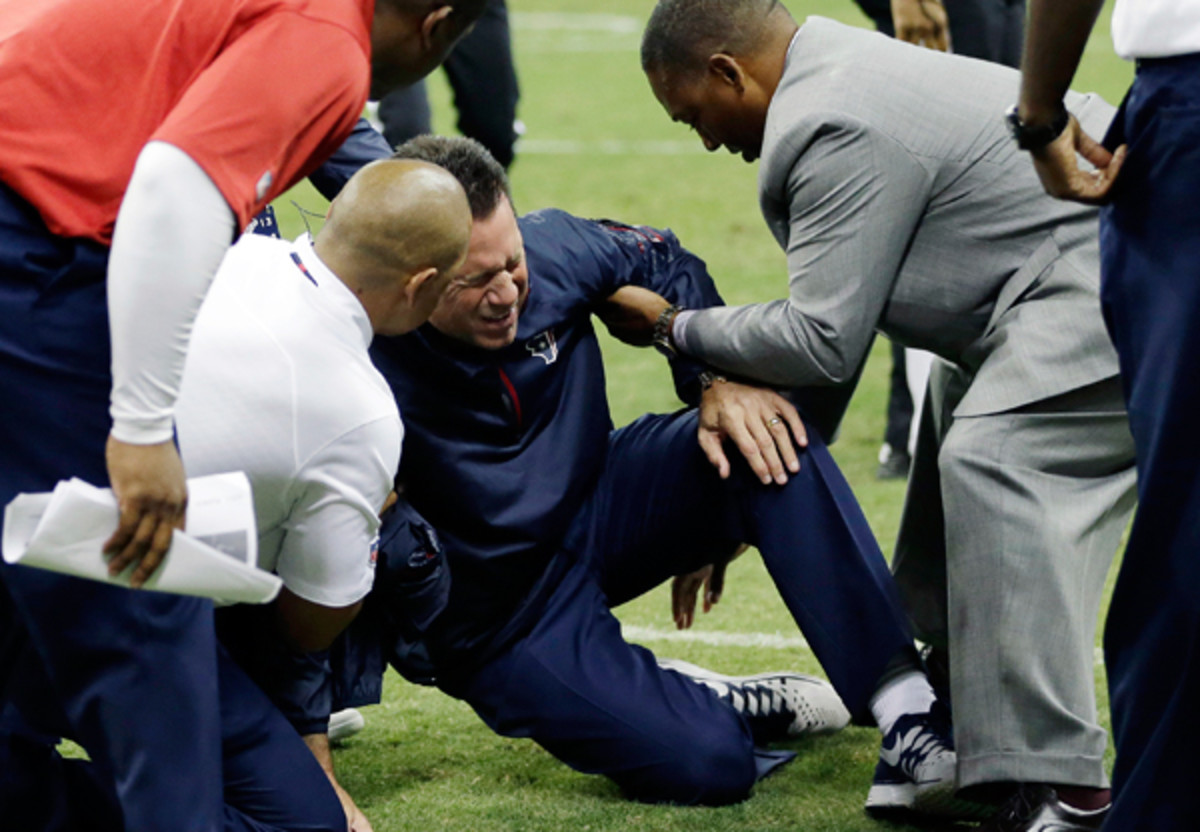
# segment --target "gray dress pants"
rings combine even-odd
[[[970,381],[962,371],[941,360],[934,363],[892,569],[919,639],[948,649],[960,787],[997,782],[1044,782],[1096,787],[1108,785],[1102,761],[1107,738],[1097,719],[1094,683],[1096,625],[1106,576],[1135,504],[1134,449],[1117,377],[1016,410],[955,419],[952,413]]]

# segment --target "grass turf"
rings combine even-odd
[[[648,0],[583,3],[578,0],[509,0],[522,94],[519,116],[528,128],[511,175],[519,211],[555,206],[578,214],[670,227],[708,263],[728,303],[774,299],[786,291],[784,259],[758,214],[754,167],[726,154],[705,156],[697,138],[663,115],[641,75],[637,53],[641,27],[653,4]],[[760,785],[749,802],[721,809],[645,806],[626,802],[606,779],[574,773],[530,742],[495,737],[467,707],[437,692],[407,684],[393,675],[387,681],[384,704],[366,710],[367,728],[335,754],[340,777],[378,830],[666,830],[877,830],[888,826],[868,819],[860,809],[877,755],[875,731],[853,727],[834,737],[794,742],[799,759]],[[798,634],[753,552],[731,566],[725,600],[693,627],[694,640],[670,641],[669,594],[665,586],[617,611],[620,618],[649,648],[733,674],[785,667],[820,672],[810,652],[795,646]],[[883,427],[888,363],[886,343],[878,342],[834,451],[886,552],[890,552],[898,525],[904,485],[873,479]],[[662,359],[655,353],[604,340],[610,398],[618,425],[648,411],[671,410],[677,406]],[[1106,12],[1093,37],[1075,88],[1099,91],[1116,104],[1128,84],[1132,69],[1111,55]],[[818,14],[861,25],[868,23],[849,0],[787,0],[795,17]],[[319,214],[324,204],[306,184],[276,204],[287,237],[304,229],[291,200]],[[447,86],[439,73],[429,83],[437,129],[453,133],[453,111]],[[761,645],[719,644],[720,634],[765,635]],[[1097,683],[1102,709],[1108,709],[1102,669],[1097,667]]]

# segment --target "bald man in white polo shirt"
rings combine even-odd
[[[244,470],[252,484],[259,537],[259,565],[281,576],[285,588],[269,610],[236,619],[268,632],[279,651],[301,654],[324,650],[353,618],[372,585],[379,518],[399,462],[403,430],[395,399],[366,352],[374,334],[402,334],[424,323],[465,254],[471,227],[470,210],[460,184],[440,167],[420,162],[384,160],[361,169],[333,203],[327,222],[314,241],[305,235],[293,243],[249,234],[228,252],[196,321],[176,414],[180,447],[188,476]],[[333,779],[324,730],[306,739]],[[338,788],[352,823],[358,810]],[[261,666],[245,668],[262,685]],[[369,828],[359,816],[355,829]]]

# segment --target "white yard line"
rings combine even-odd
[[[785,635],[781,634],[721,632],[690,630],[662,630],[655,628],[636,626],[622,626],[622,632],[628,640],[640,642],[663,641],[669,642],[698,643],[714,646],[757,647],[776,649],[808,650],[809,646],[805,639],[798,635]]]
[[[511,19],[514,36],[514,49],[523,54],[570,53],[637,53],[640,49],[641,33],[644,21],[632,16],[594,13],[578,13],[512,12]]]
[[[632,16],[596,13],[552,12],[528,12],[514,11],[510,13],[513,28],[518,31],[556,31],[595,32],[623,35],[635,34],[640,35],[643,22]]]
[[[516,146],[516,154],[521,155],[619,155],[664,156],[694,155],[706,152],[699,141],[663,141],[591,140],[586,141],[532,138],[520,138]]]
[[[655,628],[623,624],[622,631],[626,639],[635,642],[662,642],[695,643],[715,646],[751,647],[787,650],[811,650],[806,640],[798,635],[793,636],[780,634],[733,632],[720,632],[692,630],[663,630]],[[1097,646],[1094,652],[1094,663],[1097,668],[1103,666],[1103,650]]]

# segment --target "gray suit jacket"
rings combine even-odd
[[[925,50],[822,18],[809,18],[793,40],[783,77],[768,110],[759,179],[761,211],[789,261],[789,298],[769,303],[700,311],[686,325],[687,350],[731,372],[786,386],[838,383],[852,377],[863,361],[876,328],[905,345],[931,350],[964,370],[974,379],[955,413],[960,416],[1002,412],[1116,375],[1118,361],[1103,324],[1098,297],[1099,266],[1097,210],[1045,196],[1028,156],[1009,138],[1001,115],[1018,97],[1019,73],[982,61]],[[1099,97],[1071,94],[1066,103],[1091,135],[1101,135],[1114,110]]]

